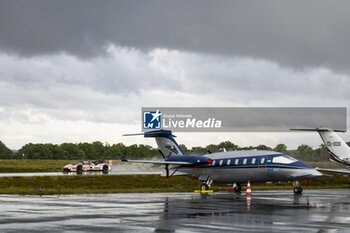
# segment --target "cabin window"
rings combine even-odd
[[[247,158],[246,157],[243,161],[244,166],[247,162]]]
[[[235,165],[238,165],[239,163],[239,159],[236,159],[235,161]]]
[[[215,162],[217,161],[213,160],[212,165],[213,166],[215,166]]]
[[[293,158],[289,156],[284,155],[282,156],[277,156],[272,159],[272,161],[273,163],[288,164],[298,161]]]
[[[227,161],[227,165],[230,165],[231,161],[231,159],[228,159]]]
[[[219,165],[222,166],[223,162],[223,160],[220,160]]]
[[[263,164],[264,164],[265,160],[265,158],[261,158],[260,163]]]
[[[255,164],[256,160],[256,158],[252,158],[252,162],[250,163]]]

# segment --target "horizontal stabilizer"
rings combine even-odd
[[[330,128],[294,128],[289,130],[298,131],[310,131],[323,132],[327,131],[332,132],[332,131],[337,132],[346,132],[346,130],[342,130],[336,129],[335,130]]]
[[[124,134],[121,136],[131,136],[144,135],[144,133],[135,133],[131,134]]]
[[[124,134],[121,136],[134,136],[143,135],[145,137],[177,137],[171,133],[173,132],[169,130],[153,130],[155,131],[151,131],[139,133]]]

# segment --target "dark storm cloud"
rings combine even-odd
[[[104,52],[104,46],[109,43],[146,50],[159,47],[206,53],[219,54],[233,56],[244,56],[275,61],[280,64],[295,67],[326,66],[338,69],[345,69],[349,67],[350,55],[348,22],[350,21],[350,3],[346,1],[210,1],[199,0],[195,1],[98,1],[12,1],[0,1],[0,49],[6,52],[29,56],[65,52],[84,58],[99,55]]]

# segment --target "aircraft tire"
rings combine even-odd
[[[236,184],[236,186],[234,188],[235,192],[239,192],[237,193],[241,192],[242,188],[240,184]]]
[[[300,187],[294,187],[293,192],[297,194],[298,194],[302,193],[303,189]]]
[[[200,187],[200,190],[204,191],[209,189],[209,186],[207,184],[203,183]]]

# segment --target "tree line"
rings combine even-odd
[[[79,160],[110,159],[119,159],[118,154],[121,154],[127,158],[132,159],[140,159],[156,157],[160,157],[160,154],[157,149],[148,145],[140,144],[139,145],[135,144],[127,146],[122,143],[119,143],[111,145],[107,143],[104,144],[98,141],[90,143],[64,143],[59,145],[53,144],[36,144],[30,143],[25,145],[19,150],[15,152],[6,147],[6,145],[0,141],[0,159],[37,159],[60,160]],[[201,155],[222,151],[224,147],[226,151],[237,150],[271,150],[288,154],[298,159],[305,161],[329,161],[329,156],[324,144],[318,148],[314,149],[307,145],[301,145],[295,150],[287,150],[287,146],[284,144],[279,144],[274,148],[263,145],[245,147],[241,147],[229,141],[225,141],[218,144],[211,144],[205,147],[193,147],[190,149],[183,144],[180,145],[185,154],[192,155]]]

